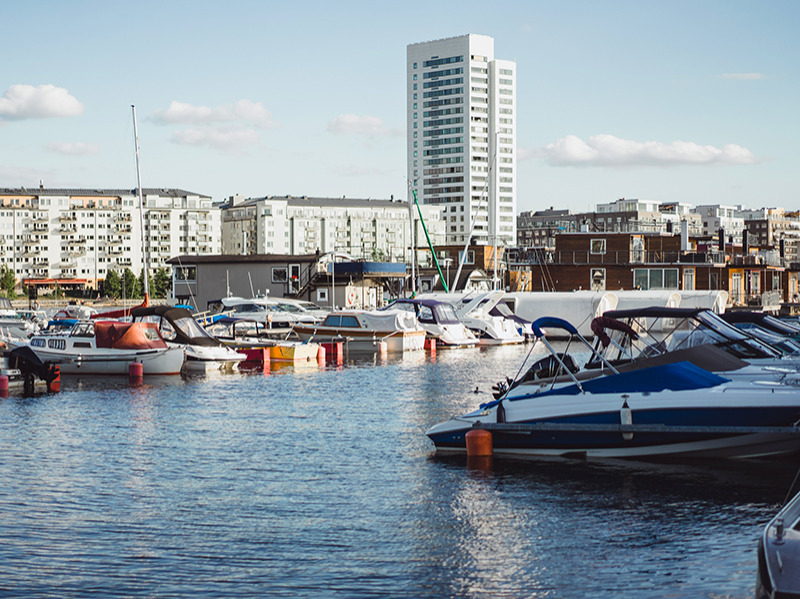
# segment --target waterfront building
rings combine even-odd
[[[623,198],[609,203],[597,204],[594,212],[575,212],[551,208],[541,211],[527,211],[520,213],[517,222],[517,245],[522,248],[553,248],[555,244],[555,237],[561,233],[586,231],[605,232],[649,232],[678,233],[685,221],[689,236],[693,237],[701,235],[702,231],[699,214],[693,214],[691,205],[679,202],[661,203]]]
[[[411,263],[411,247],[424,247],[426,243],[423,223],[414,207],[413,244],[408,202],[401,200],[390,200],[277,196],[244,199],[234,195],[222,211],[222,253],[247,255],[266,254],[297,255],[334,252],[340,252],[359,259]],[[421,206],[424,224],[434,245],[443,244],[445,235],[441,206]]]
[[[514,245],[516,241],[516,205],[517,201],[516,140],[517,111],[516,90],[516,65],[513,61],[494,59],[494,39],[484,35],[468,35],[411,44],[407,48],[407,167],[408,179],[422,204],[443,206],[445,210],[447,244],[462,244],[470,240],[482,245]]]
[[[144,222],[146,247],[151,270],[166,266],[168,258],[183,253],[207,254],[220,252],[220,212],[214,208],[210,197],[178,189],[143,189],[144,211],[141,218],[137,189],[49,189],[41,186],[33,189],[19,188],[0,188],[0,262],[15,273],[18,284],[51,287],[57,284],[63,289],[96,289],[109,271],[130,268],[135,274],[140,275],[144,262],[140,223]]]
[[[694,242],[687,247],[685,235],[648,232],[631,233],[580,232],[557,235],[555,250],[536,263],[516,264],[508,268],[522,271],[511,281],[525,284],[509,286],[511,290],[559,291],[585,290],[606,291],[639,289],[646,290],[723,290],[729,293],[729,306],[746,306],[752,309],[776,311],[792,289],[776,256],[769,252],[755,254],[743,253],[741,247],[727,244],[724,253],[714,244]]]
[[[310,301],[330,310],[336,307],[373,309],[384,305],[384,297],[398,297],[404,288],[406,264],[394,262],[349,261],[340,254],[316,254],[302,255],[281,254],[178,256],[168,261],[172,271],[172,301],[191,305],[202,311],[207,310],[209,305],[226,296],[282,298],[288,297]]]

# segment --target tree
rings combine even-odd
[[[145,286],[145,269],[143,268],[140,272],[138,279],[138,284],[139,296],[143,297],[146,289],[150,288],[150,294],[153,298],[152,280],[152,276],[148,273],[148,286]]]
[[[16,283],[16,279],[13,271],[4,264],[0,266],[0,289],[12,300],[16,295],[15,291]]]
[[[171,290],[171,274],[168,268],[162,267],[156,270],[151,280],[151,290],[154,298],[166,298]]]
[[[103,291],[106,296],[113,297],[121,297],[121,279],[115,270],[111,270],[107,272],[105,280],[104,279]]]
[[[136,298],[141,297],[139,290],[139,283],[135,274],[127,267],[123,273],[122,281],[123,285],[122,288],[123,296],[127,298]]]

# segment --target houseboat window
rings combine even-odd
[[[591,239],[590,252],[592,254],[606,254],[606,239]]]
[[[341,315],[329,315],[323,323],[323,326],[327,326],[334,327],[340,326],[341,322]]]
[[[46,347],[46,341],[43,339],[39,338],[35,338],[30,341],[30,345],[33,347]]]
[[[64,350],[66,346],[66,341],[63,339],[48,339],[48,347],[52,349]]]
[[[279,268],[272,268],[272,283],[284,283],[288,281],[288,269],[284,267]]]

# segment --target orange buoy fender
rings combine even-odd
[[[129,378],[139,378],[143,377],[143,364],[140,362],[133,362],[129,364]]]
[[[0,392],[6,392],[6,394],[9,390],[9,377],[6,375],[0,375]]]
[[[493,450],[492,435],[490,431],[483,429],[473,429],[468,431],[465,437],[466,443],[467,456],[492,456]]]

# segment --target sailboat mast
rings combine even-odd
[[[144,224],[144,216],[143,193],[141,182],[141,174],[139,154],[139,146],[137,124],[135,106],[131,105],[132,110],[134,131],[136,164],[137,174],[137,187],[139,202],[140,222],[140,226],[142,241],[143,263],[143,276],[145,299],[149,298],[149,274],[148,245],[146,239]]]

